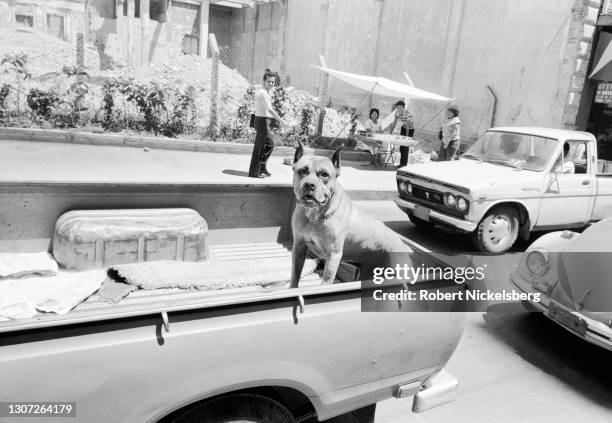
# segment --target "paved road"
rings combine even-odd
[[[446,369],[460,381],[460,391],[457,401],[419,414],[411,413],[412,399],[390,399],[378,405],[376,423],[521,423],[525,422],[556,423],[587,421],[591,423],[612,423],[612,378],[611,353],[582,341],[537,313],[527,313],[518,302],[490,304],[483,312],[467,313],[465,333]],[[389,202],[357,202],[358,206],[384,220],[390,227],[434,251],[448,250],[473,251],[469,239],[446,230],[422,231],[415,227]],[[528,243],[521,243],[515,249],[516,253],[498,259],[495,274],[488,283],[496,289],[511,288],[507,277],[518,261],[521,251]]]

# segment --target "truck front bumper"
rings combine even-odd
[[[439,224],[459,230],[459,231],[469,233],[474,231],[477,227],[476,223],[456,218],[439,212],[433,209],[430,209],[430,222]],[[416,203],[403,199],[398,196],[394,200],[397,206],[406,213],[412,213],[416,204]]]

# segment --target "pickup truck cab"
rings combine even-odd
[[[394,200],[415,225],[429,227],[438,224],[472,236],[476,247],[482,252],[501,253],[510,249],[519,236],[527,240],[532,231],[579,228],[612,215],[612,167],[609,162],[598,160],[596,140],[593,135],[583,132],[535,127],[501,127],[490,129],[467,150],[458,160],[410,165],[399,170],[397,174],[398,197]]]

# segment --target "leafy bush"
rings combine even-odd
[[[13,89],[17,94],[17,112],[20,113],[20,99],[23,92],[22,85],[24,81],[31,78],[31,75],[26,67],[28,59],[27,55],[23,54],[7,54],[0,61],[0,69],[2,69],[4,74],[13,75],[17,87]]]
[[[48,91],[32,88],[27,95],[27,103],[34,115],[45,119],[49,119],[52,113],[52,109],[57,107],[61,100],[54,91]]]
[[[4,117],[4,114],[7,109],[6,104],[6,100],[10,92],[9,85],[5,83],[1,86],[0,87],[0,118]]]
[[[75,127],[80,120],[80,113],[88,110],[88,108],[83,106],[83,100],[90,90],[89,83],[88,84],[89,74],[76,66],[64,66],[63,73],[71,82],[67,94],[67,99],[63,102],[70,105],[70,115],[72,122],[72,126]]]
[[[193,87],[187,87],[184,93],[177,92],[176,99],[172,108],[172,112],[166,121],[162,125],[162,133],[166,136],[171,137],[175,137],[183,133],[192,132],[195,128],[195,122],[196,118],[195,109],[195,91]]]

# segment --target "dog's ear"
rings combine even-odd
[[[344,144],[343,144],[335,151],[332,157],[332,163],[336,169],[336,172],[338,176],[340,173],[340,153],[343,148],[344,148]]]
[[[294,164],[298,162],[300,158],[304,155],[304,145],[301,140],[298,140],[298,146],[295,153],[294,158]]]

